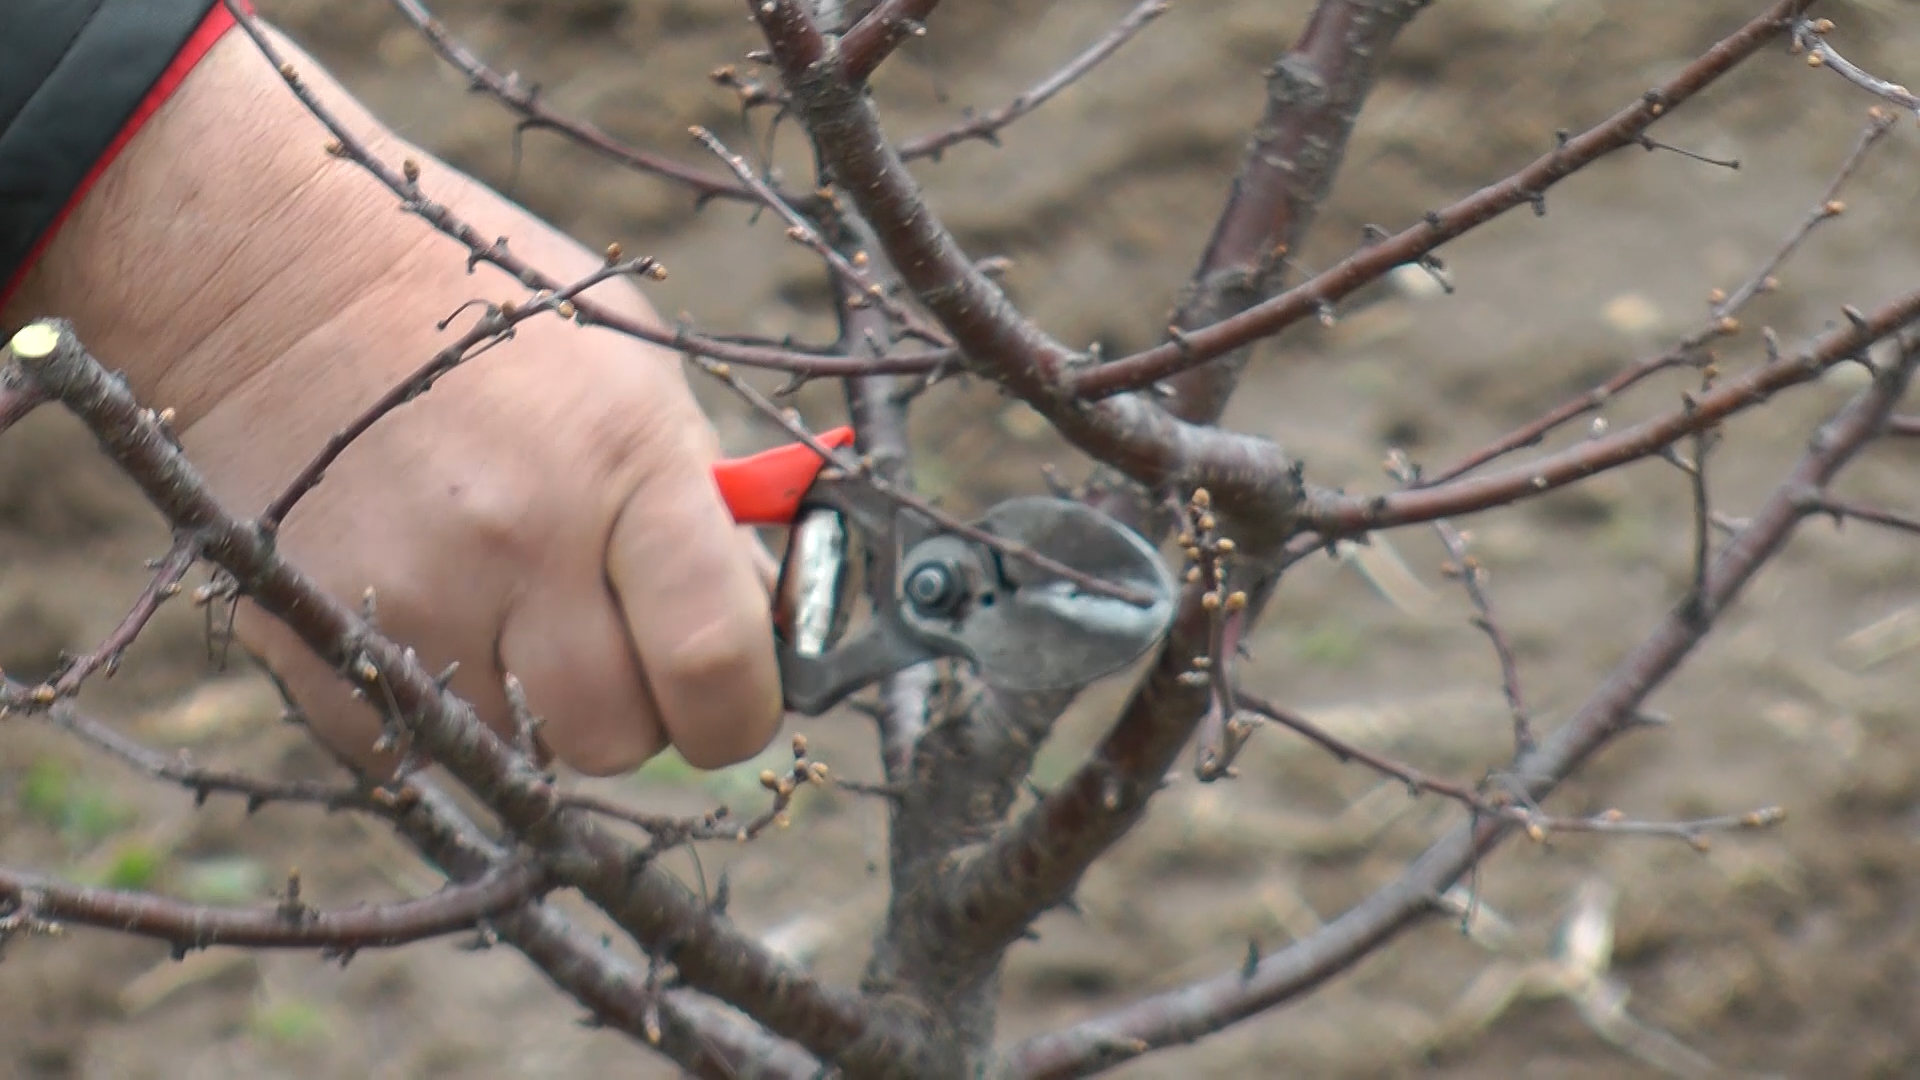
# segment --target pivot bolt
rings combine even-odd
[[[927,563],[913,569],[906,578],[903,592],[916,613],[924,617],[940,617],[948,614],[956,607],[963,594],[959,578],[952,567],[943,563]]]

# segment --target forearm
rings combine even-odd
[[[0,316],[8,327],[43,314],[70,318],[98,353],[123,368],[143,398],[175,409],[184,427],[196,422],[216,402],[273,370],[322,359],[329,328],[341,320],[371,321],[396,354],[377,366],[397,377],[431,355],[433,324],[474,295],[505,300],[512,283],[494,272],[468,277],[458,245],[400,209],[391,193],[355,165],[325,153],[326,134],[243,33],[227,32],[76,207]],[[276,44],[333,111],[390,163],[411,157],[424,165],[430,197],[453,206],[487,235],[510,235],[520,251],[559,276],[586,271],[593,257],[518,208],[387,131],[310,58],[281,37]],[[646,306],[632,289],[618,285],[622,306],[643,314]],[[338,387],[335,396],[366,397],[363,387]]]

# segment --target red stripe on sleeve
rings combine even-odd
[[[235,18],[223,0],[216,0],[208,13],[83,179],[44,234],[40,238],[14,276],[0,291],[0,305],[4,303],[43,253],[66,220],[112,163],[148,121],[182,84],[192,70],[226,32],[236,26]],[[250,15],[254,14],[253,0],[239,0],[239,6]]]

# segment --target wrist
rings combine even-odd
[[[6,328],[43,315],[70,319],[97,355],[124,372],[142,399],[174,408],[185,426],[236,387],[250,380],[403,267],[427,234],[426,227],[396,229],[396,201],[371,176],[325,152],[326,132],[295,98],[243,32],[226,33],[75,207],[0,315]],[[354,130],[368,133],[385,154],[395,142],[307,57],[284,40],[278,42],[307,81]]]

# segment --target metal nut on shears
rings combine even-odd
[[[916,613],[926,618],[937,618],[950,615],[957,610],[965,596],[965,585],[959,569],[951,563],[933,562],[917,566],[907,575],[902,591]]]

